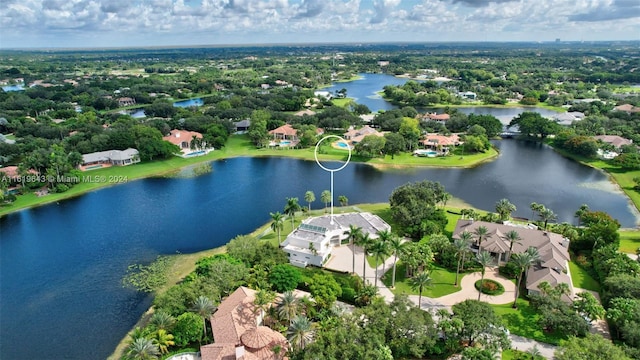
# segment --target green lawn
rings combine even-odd
[[[354,100],[351,98],[335,98],[331,100],[333,104],[334,105],[340,107],[346,107],[354,103]]]
[[[572,281],[573,286],[576,287],[593,291],[600,292],[600,285],[588,272],[573,261],[569,261],[569,265]]]
[[[558,344],[560,340],[566,339],[562,334],[554,333],[547,333],[540,329],[537,323],[539,316],[529,304],[528,300],[518,299],[518,309],[513,309],[511,304],[495,305],[491,305],[499,316],[501,316],[509,331],[513,334],[556,345]]]
[[[619,231],[620,235],[620,251],[624,253],[628,253],[635,254],[640,246],[640,231],[636,230],[623,230]]]
[[[423,296],[434,298],[436,298],[450,294],[459,291],[461,288],[453,286],[455,279],[455,272],[451,272],[443,268],[437,266],[431,271],[430,275],[433,280],[433,286],[429,288],[423,289]],[[396,274],[396,288],[391,291],[395,294],[408,294],[419,295],[418,291],[414,291],[409,284],[408,280],[405,276],[406,270],[405,265],[399,261],[397,265]],[[383,283],[390,288],[392,280],[392,266],[383,277]],[[460,274],[460,280],[464,274]]]
[[[502,352],[502,360],[517,360],[521,359],[534,360],[545,360],[545,358],[541,356],[536,356],[536,358],[532,359],[530,355],[526,352],[518,350],[513,349],[509,349]]]

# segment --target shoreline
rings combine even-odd
[[[178,172],[184,168],[210,162],[240,157],[278,157],[314,161],[313,154],[307,154],[310,149],[279,150],[238,148],[246,140],[246,136],[232,136],[228,142],[231,147],[213,151],[206,155],[199,157],[186,159],[178,157],[157,161],[141,163],[122,167],[112,167],[84,172],[82,174],[86,176],[125,176],[127,181],[94,183],[80,182],[66,192],[49,194],[38,198],[33,192],[18,196],[17,205],[0,206],[0,218],[17,212],[74,198],[98,190],[142,179],[166,175]],[[397,168],[418,168],[423,167],[446,168],[470,168],[492,160],[500,154],[496,150],[496,154],[492,154],[467,164],[461,165],[401,163],[396,163],[398,156],[393,160],[378,159],[379,163],[371,163],[369,158],[366,162],[352,159],[352,162],[369,165],[381,170]],[[322,160],[341,161],[342,154],[321,154]],[[230,144],[233,137],[233,142],[238,144]]]

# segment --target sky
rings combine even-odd
[[[640,40],[640,0],[343,0],[0,0],[0,48],[71,48],[253,44],[313,43],[439,42],[466,41],[553,41],[557,38],[566,41]]]

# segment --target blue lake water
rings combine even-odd
[[[173,104],[174,107],[185,107],[202,106],[204,103],[202,99],[200,98],[194,98],[196,99],[192,99],[175,102]]]
[[[151,298],[122,288],[120,281],[129,264],[152,261],[158,254],[187,253],[220,246],[237,235],[248,233],[269,220],[269,212],[282,211],[287,197],[298,196],[302,201],[305,191],[312,190],[317,196],[329,186],[330,175],[319,169],[315,162],[278,158],[237,158],[212,163],[213,172],[194,178],[150,178],[95,191],[73,199],[0,217],[0,358],[66,358],[70,359],[105,358],[150,304]],[[477,207],[492,210],[497,199],[508,198],[517,206],[516,216],[530,217],[529,203],[543,203],[557,213],[560,221],[572,221],[575,210],[584,203],[595,209],[609,212],[625,226],[635,226],[637,218],[630,210],[627,198],[613,190],[604,174],[561,157],[547,147],[513,140],[496,142],[502,153],[495,161],[470,169],[418,169],[383,171],[361,164],[350,164],[335,176],[335,195],[346,195],[350,203],[385,202],[393,189],[405,183],[427,179],[442,182],[448,191]],[[311,207],[323,206],[317,200]]]

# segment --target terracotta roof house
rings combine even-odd
[[[526,275],[526,287],[529,293],[539,292],[538,285],[546,281],[552,286],[562,283],[568,284],[571,289],[571,298],[573,294],[573,289],[568,264],[570,259],[568,251],[569,240],[558,234],[541,230],[534,228],[517,226],[510,224],[500,224],[470,220],[458,220],[453,235],[453,239],[458,239],[463,231],[467,231],[473,234],[478,227],[483,226],[488,229],[488,234],[479,247],[477,238],[473,246],[474,252],[481,250],[490,252],[496,264],[500,265],[508,261],[510,244],[505,234],[512,230],[517,231],[521,238],[520,242],[513,245],[513,253],[522,253],[530,247],[536,248],[540,256],[540,260],[530,268]]]
[[[217,310],[210,319],[214,338],[214,344],[201,346],[201,360],[235,360],[239,359],[246,360],[270,360],[283,359],[288,347],[288,342],[283,335],[265,326],[261,326],[262,320],[262,314],[254,304],[256,291],[244,287],[240,287],[220,303]]]
[[[273,130],[269,131],[269,134],[273,136],[273,139],[286,140],[292,140],[290,141],[298,140],[297,134],[297,130],[293,128],[290,124],[286,124],[284,125],[279,127]]]
[[[640,107],[637,107],[630,104],[623,104],[613,108],[614,111],[619,111],[623,112],[632,113],[640,112]]]
[[[369,135],[373,135],[381,137],[384,135],[368,125],[366,125],[361,128],[357,129],[356,130],[353,126],[349,127],[348,131],[343,134],[344,139],[349,141],[354,144],[361,142],[365,137]]]
[[[331,254],[333,247],[341,245],[342,240],[348,237],[343,233],[348,230],[350,225],[354,225],[362,228],[363,234],[366,233],[372,238],[376,238],[379,231],[391,229],[390,225],[376,215],[365,212],[360,213],[353,213],[337,214],[333,216],[333,222],[330,215],[309,218],[304,220],[297,229],[290,233],[282,243],[283,250],[289,254],[290,264],[300,267],[305,267],[311,265],[322,267]]]
[[[421,120],[430,121],[434,121],[443,123],[449,120],[450,120],[450,115],[445,113],[440,114],[434,113],[426,113],[420,116]]]
[[[118,166],[125,166],[140,162],[140,158],[138,150],[133,148],[129,148],[125,150],[110,150],[85,154],[82,155],[83,161],[81,167],[82,170],[94,169],[102,167],[105,165],[109,166],[113,165]]]
[[[175,129],[170,131],[170,134],[162,138],[166,141],[178,146],[182,149],[191,149],[191,143],[194,138],[202,139],[203,137],[201,133],[195,132]]]
[[[630,145],[633,143],[632,140],[627,139],[619,136],[613,135],[597,135],[599,136],[594,136],[595,139],[612,145],[618,149],[625,145]]]
[[[448,152],[448,148],[451,146],[458,146],[462,144],[459,134],[443,135],[436,133],[428,133],[418,142],[426,148],[435,150],[439,150],[444,153]]]

